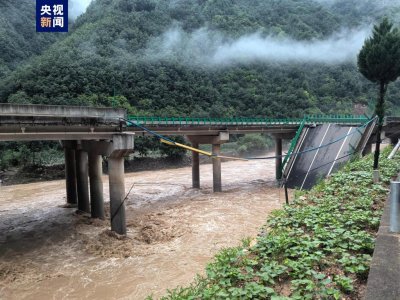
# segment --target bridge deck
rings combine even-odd
[[[138,123],[144,125],[192,125],[190,126],[199,125],[204,125],[245,126],[284,126],[299,125],[304,121],[308,124],[319,124],[330,123],[352,125],[363,124],[369,120],[364,116],[342,115],[315,115],[309,116],[307,115],[302,118],[246,118],[242,117],[230,118],[201,118],[179,117],[155,117],[151,116],[147,117],[133,116],[128,116],[129,121]]]
[[[143,125],[151,130],[166,135],[217,135],[222,131],[234,134],[245,133],[264,133],[279,134],[290,139],[304,119],[307,124],[320,124],[331,123],[347,125],[355,125],[365,123],[367,118],[360,116],[335,115],[331,116],[306,116],[302,118],[222,118],[218,119],[210,118],[164,117],[148,117],[126,116],[126,110],[117,108],[101,108],[65,106],[0,104],[0,141],[45,140],[71,140],[110,139],[115,132],[132,132],[142,135],[150,134],[137,126],[127,126],[126,120]]]
[[[126,117],[126,110],[121,108],[110,108],[92,107],[70,106],[44,105],[9,104],[5,103],[0,103],[0,115],[1,119],[11,118],[18,118],[33,117],[36,119],[70,118],[72,120],[76,118],[81,118],[86,119],[90,118],[100,120],[116,120]]]

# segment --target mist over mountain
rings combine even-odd
[[[217,0],[163,0],[94,0],[88,7],[89,1],[76,8],[76,16],[85,11],[76,20],[65,38],[57,42],[42,55],[32,60],[0,81],[0,102],[90,105],[122,105],[139,114],[206,116],[300,116],[306,113],[352,113],[353,103],[372,104],[376,96],[375,88],[358,73],[355,63],[357,54],[373,23],[386,14],[395,14],[399,6],[383,6],[379,9],[370,1],[349,5],[346,0],[320,3],[310,0]],[[389,108],[393,113],[400,100],[400,88],[397,82],[389,91]]]
[[[287,37],[280,37],[269,35],[265,36],[259,32],[230,39],[220,32],[211,30],[207,28],[201,28],[190,33],[186,32],[180,27],[172,27],[159,37],[153,39],[149,44],[145,52],[145,57],[150,61],[179,58],[180,62],[190,66],[195,67],[199,65],[211,67],[229,67],[239,64],[248,64],[257,62],[298,63],[323,63],[328,64],[355,63],[357,55],[366,39],[371,33],[371,28],[367,27],[363,28],[344,29],[323,39],[297,40]]]

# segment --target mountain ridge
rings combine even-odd
[[[231,1],[194,0],[182,1],[127,0],[98,0],[91,3],[84,14],[77,18],[68,35],[62,40],[55,43],[42,54],[0,81],[0,98],[1,102],[89,105],[121,105],[129,108],[131,112],[139,114],[206,116],[299,116],[306,113],[352,113],[353,103],[372,104],[375,96],[375,88],[358,74],[354,61],[332,65],[300,62],[283,64],[255,62],[235,65],[231,67],[209,69],[200,67],[194,68],[183,64],[179,55],[173,59],[163,59],[151,62],[140,59],[151,41],[161,36],[170,28],[179,24],[183,31],[190,33],[205,26],[234,38],[257,32],[263,35],[290,37],[297,40],[311,41],[325,38],[349,23],[330,6],[322,5],[310,0],[284,1],[239,0]],[[397,82],[389,91],[389,110],[395,107],[400,95],[400,88]],[[353,22],[352,26],[361,26],[367,17],[360,16],[358,20]],[[366,5],[373,9],[369,1],[365,1]]]

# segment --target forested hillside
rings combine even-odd
[[[60,38],[60,35],[54,34],[44,34],[36,33],[35,24],[35,1],[29,0],[20,0],[16,1],[8,0],[0,0],[0,79],[8,74],[19,65],[26,61],[31,56],[39,54],[50,45]]]
[[[375,87],[362,78],[357,71],[354,58],[333,63],[322,57],[309,61],[302,59],[294,60],[254,59],[232,63],[211,65],[203,60],[195,59],[208,51],[202,48],[213,47],[218,51],[219,43],[232,44],[234,40],[247,35],[257,34],[259,38],[269,37],[278,40],[302,41],[305,49],[309,43],[326,39],[338,32],[367,26],[386,13],[397,16],[398,8],[379,6],[372,1],[358,1],[356,6],[345,1],[273,0],[96,0],[89,7],[86,13],[79,17],[68,35],[40,56],[0,81],[0,102],[90,105],[123,105],[130,108],[133,113],[162,115],[223,116],[300,116],[306,113],[351,113],[353,103],[371,104],[376,96]],[[396,113],[394,105],[400,102],[400,85],[397,83],[389,88],[389,113]]]
[[[315,0],[326,7],[335,14],[340,15],[342,20],[343,24],[350,25],[359,24],[361,19],[362,22],[375,22],[376,19],[384,15],[390,18],[395,24],[400,25],[400,18],[399,20],[400,13],[400,0],[389,0],[385,1],[367,0],[356,1],[340,0]]]

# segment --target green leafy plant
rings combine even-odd
[[[352,292],[354,289],[353,285],[353,281],[351,278],[344,276],[339,275],[335,276],[334,280],[338,287],[340,287],[342,291],[343,291],[346,293]]]
[[[357,293],[358,284],[366,282],[372,253],[374,248],[374,235],[378,227],[382,209],[388,193],[388,189],[385,182],[400,169],[400,160],[398,155],[394,160],[381,159],[381,168],[384,181],[378,184],[372,184],[371,156],[350,163],[328,180],[322,182],[312,190],[308,192],[297,193],[297,198],[283,209],[272,212],[255,243],[250,243],[250,239],[245,239],[239,247],[223,249],[206,268],[206,275],[197,279],[191,286],[170,291],[163,299],[317,299],[342,299],[348,294]],[[281,294],[283,284],[291,289],[289,297]],[[385,158],[391,149],[389,147],[384,150]]]

